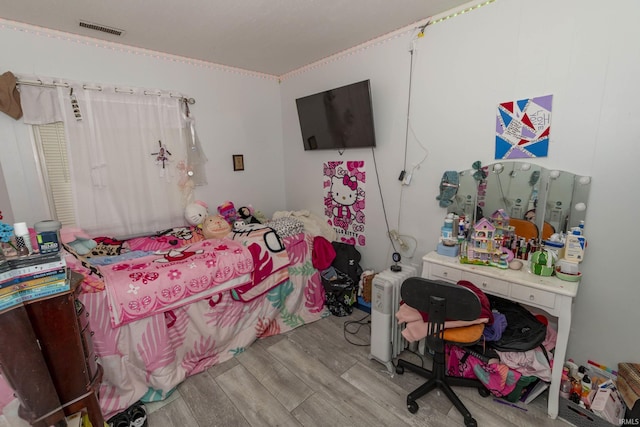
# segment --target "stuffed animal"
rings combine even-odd
[[[235,208],[233,202],[229,201],[226,201],[218,207],[218,212],[229,224],[233,224],[237,217],[237,213]]]
[[[254,211],[252,207],[250,206],[243,206],[238,209],[237,213],[239,218],[243,219],[245,223],[245,224],[256,223],[261,223],[254,215]]]
[[[231,225],[220,215],[208,215],[202,224],[202,229],[205,239],[221,239],[231,232]]]
[[[203,201],[199,201],[199,200],[194,202],[187,205],[185,209],[185,218],[190,225],[194,226],[198,226],[202,224],[204,220],[208,215],[208,207]]]
[[[233,228],[232,228],[234,232],[239,231],[240,231],[246,227],[246,224],[244,220],[242,219],[237,219],[234,221]]]

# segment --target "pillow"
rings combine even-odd
[[[86,257],[97,256],[113,256],[121,254],[123,251],[123,247],[124,241],[108,237],[97,237],[93,239],[97,244]]]
[[[161,250],[165,250],[180,247],[178,239],[172,236],[146,236],[126,240],[125,247],[131,251],[149,251],[153,252]]]
[[[281,237],[287,237],[295,235],[304,232],[304,223],[296,218],[277,218],[277,219],[266,221],[264,224],[271,228]]]
[[[179,227],[173,228],[162,233],[159,235],[165,236],[169,236],[178,240],[178,246],[186,246],[184,245],[195,243],[204,239],[201,226],[192,226],[188,227]]]

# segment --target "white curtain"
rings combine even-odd
[[[37,123],[62,117],[68,142],[67,148],[76,204],[76,224],[92,235],[128,236],[157,231],[184,224],[184,203],[191,201],[189,195],[182,192],[185,188],[185,175],[188,171],[187,147],[193,144],[193,118],[186,117],[181,99],[159,91],[153,95],[145,94],[143,89],[122,89],[100,85],[99,89],[72,83],[67,87],[52,88],[20,86],[26,123]],[[52,102],[51,90],[56,92],[56,102]],[[32,106],[34,99],[37,106]]]

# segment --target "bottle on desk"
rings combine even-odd
[[[571,233],[567,235],[563,254],[563,258],[567,261],[578,263],[582,262],[586,245],[586,238],[583,233],[584,225],[581,220],[581,227],[572,227]]]

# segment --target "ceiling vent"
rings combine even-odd
[[[80,21],[78,26],[85,28],[102,32],[118,36],[121,36],[125,32],[122,30],[105,26],[104,25],[92,23],[84,21]]]

